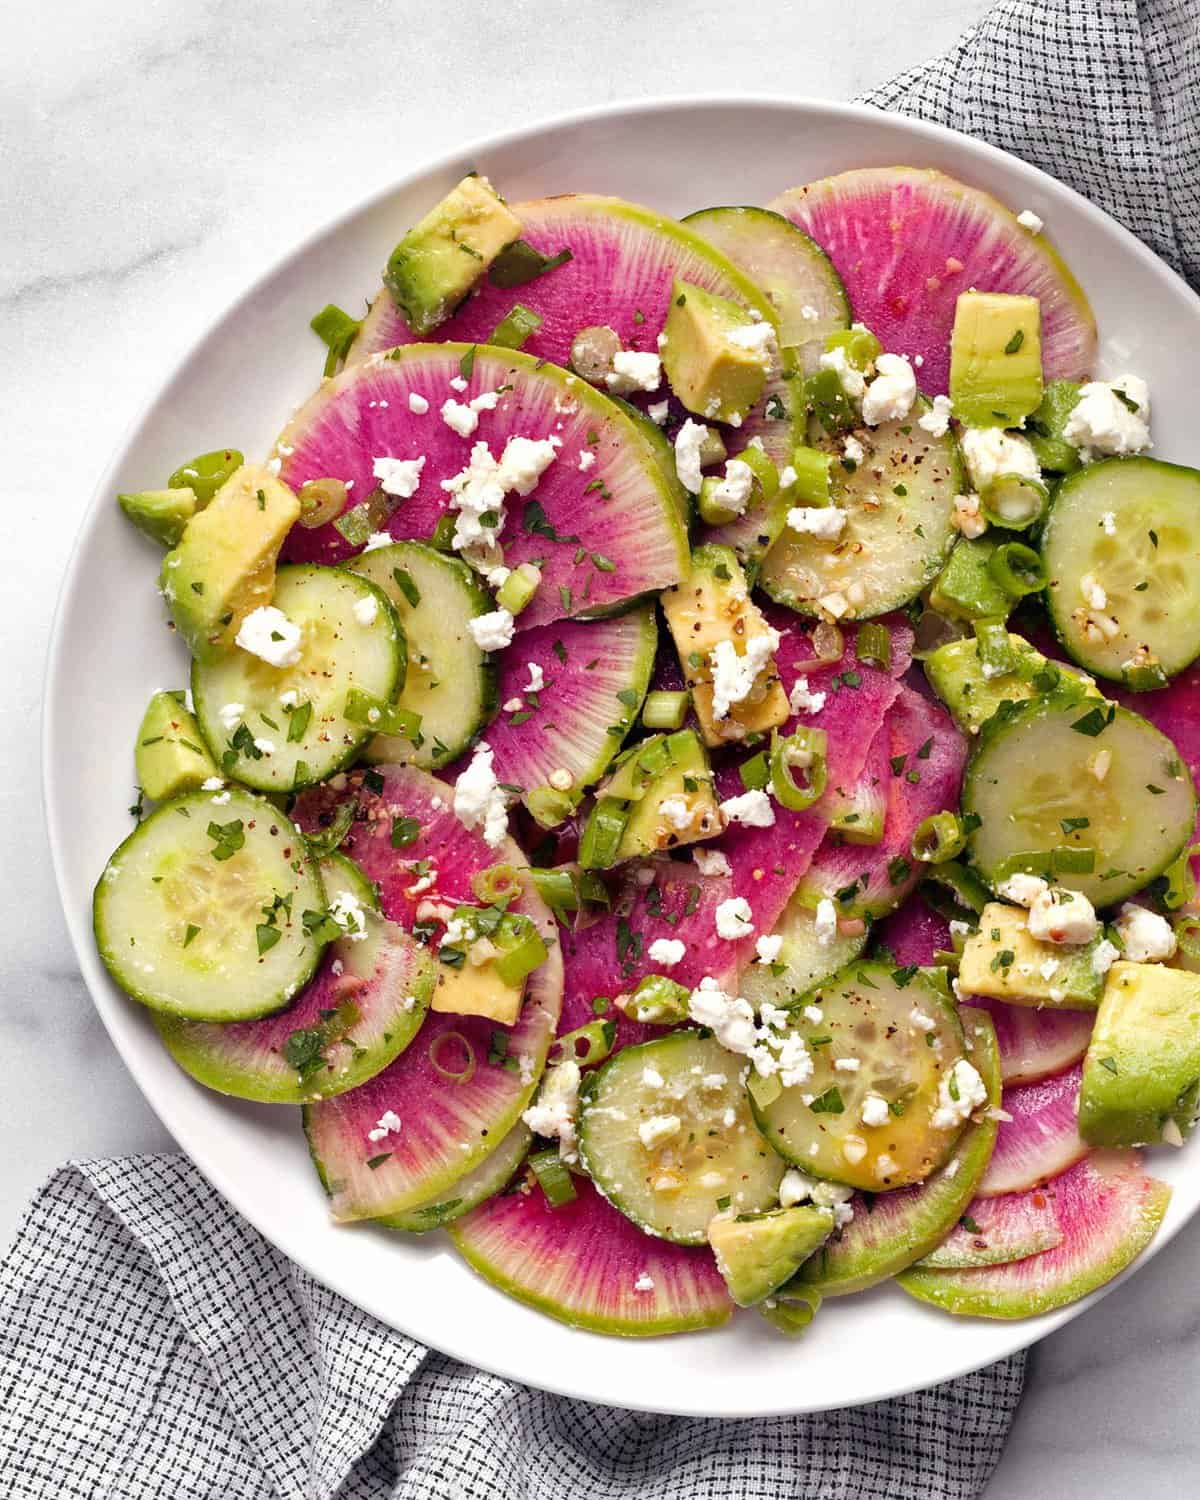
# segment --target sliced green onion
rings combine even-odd
[[[1170,865],[1156,883],[1155,889],[1160,891],[1163,904],[1170,910],[1176,910],[1194,901],[1197,891],[1196,883],[1192,868],[1192,859],[1200,850],[1200,846],[1192,846],[1184,849],[1174,862]]]
[[[990,524],[1006,529],[1017,530],[1028,528],[1042,519],[1048,504],[1049,492],[1043,483],[1018,474],[1003,474],[998,476],[983,489],[980,496],[982,513]]]
[[[544,828],[554,828],[566,821],[574,811],[578,800],[569,794],[547,786],[531,789],[526,798],[526,806],[539,825]]]
[[[338,365],[346,356],[361,327],[361,320],[356,320],[335,304],[328,304],[310,320],[310,327],[327,346],[328,352],[322,374],[327,377],[333,375]]]
[[[856,638],[856,656],[861,661],[873,663],[885,670],[891,669],[891,636],[888,627],[878,622],[868,622],[859,627]]]
[[[430,1045],[428,1054],[431,1065],[439,1075],[459,1084],[468,1083],[476,1071],[477,1063],[475,1050],[469,1039],[459,1031],[449,1031],[438,1035]],[[466,1052],[466,1061],[461,1069],[455,1069],[447,1065],[442,1056],[448,1045],[459,1044]]]
[[[492,285],[504,288],[510,288],[526,284],[572,259],[573,255],[569,248],[564,248],[552,256],[547,256],[523,239],[518,239],[502,251],[492,264],[488,272],[488,278]]]
[[[358,547],[363,546],[371,535],[383,529],[392,511],[392,503],[381,489],[377,489],[356,505],[333,520],[334,527],[342,537],[352,545]]]
[[[799,505],[811,507],[824,507],[832,504],[831,479],[832,458],[830,454],[816,448],[798,445],[792,452],[792,464],[796,477],[791,493],[791,499]]]
[[[518,302],[514,304],[508,313],[495,328],[485,342],[493,346],[519,349],[543,324],[543,317],[532,309]]]
[[[771,789],[776,800],[789,810],[802,811],[818,800],[825,790],[827,777],[826,755],[827,737],[824,730],[805,727],[784,738],[773,734],[770,764]],[[806,773],[803,785],[795,779],[796,769]]]
[[[1200,915],[1191,913],[1174,918],[1173,923],[1174,932],[1179,950],[1185,961],[1195,968],[1200,968]]]
[[[848,363],[860,371],[864,370],[877,359],[882,352],[882,346],[878,338],[865,327],[853,327],[847,330],[837,330],[827,335],[825,341],[825,352],[832,352],[839,348],[844,349]]]
[[[570,1171],[564,1164],[555,1148],[546,1148],[531,1155],[527,1161],[551,1208],[557,1208],[575,1200],[577,1195]]]
[[[523,914],[505,912],[491,935],[492,940],[500,951],[492,964],[494,971],[504,984],[513,987],[518,985],[548,957],[548,949],[544,939],[530,918]]]
[[[1039,591],[1046,586],[1047,578],[1044,564],[1038,553],[1023,543],[1007,542],[998,547],[988,560],[987,567],[994,580],[1014,599]]]
[[[523,563],[511,571],[497,592],[497,604],[516,616],[530,603],[537,591],[542,579],[541,569],[530,563]]]
[[[690,694],[686,691],[659,691],[649,692],[644,701],[641,715],[643,726],[655,730],[679,730],[684,723],[690,706]]]
[[[698,450],[698,456],[701,467],[708,468],[724,463],[729,455],[723,438],[716,428],[706,425]]]
[[[780,474],[775,464],[763,448],[754,443],[750,443],[735,455],[736,460],[743,462],[751,469],[756,481],[756,488],[761,490],[761,499],[770,502],[778,493],[780,485]],[[752,499],[750,504],[754,505],[756,500]]]
[[[812,1321],[822,1302],[822,1295],[818,1291],[792,1287],[792,1283],[788,1283],[758,1305],[758,1310],[764,1318],[785,1335],[793,1337],[801,1335]]]
[[[522,893],[522,885],[519,871],[511,864],[503,863],[475,872],[471,880],[471,888],[476,897],[487,905],[506,905]]]
[[[345,484],[340,480],[329,478],[306,481],[297,493],[302,509],[297,523],[304,529],[314,529],[336,519],[341,513],[346,501],[348,492]]]
[[[765,790],[771,779],[771,768],[767,752],[762,750],[739,765],[739,774],[743,787],[747,790]]]
[[[723,481],[713,476],[707,476],[702,479],[697,505],[700,517],[707,525],[720,526],[729,523],[742,514],[744,508],[735,507],[721,497],[720,490]]]
[[[912,835],[911,850],[914,858],[928,864],[943,864],[955,859],[965,846],[966,839],[961,819],[953,812],[943,811],[925,818],[919,825]]]
[[[171,489],[192,489],[198,509],[206,506],[222,485],[244,464],[244,456],[240,451],[233,449],[222,449],[199,455],[182,465],[169,476],[166,486]]]
[[[557,912],[572,912],[578,910],[580,905],[580,895],[577,873],[570,867],[543,868],[533,867],[530,872],[536,889],[545,903]]]
[[[445,512],[439,518],[429,540],[429,545],[436,550],[446,553],[454,552],[453,542],[456,526],[455,516],[449,512]]]
[[[584,869],[607,869],[616,862],[629,814],[629,804],[622,799],[602,796],[596,802],[589,817],[579,848],[579,862]]]
[[[581,871],[579,877],[579,893],[582,900],[587,903],[608,908],[611,903],[610,893],[601,876],[591,871]]]
[[[1095,849],[1072,846],[1056,846],[1050,852],[1050,866],[1052,875],[1069,874],[1090,874],[1094,872],[1096,856]]]
[[[995,873],[996,884],[1002,883],[1014,874],[1020,873],[1031,874],[1049,880],[1053,874],[1051,854],[1043,850],[1035,851],[1019,851],[1005,857],[998,862]]]
[[[853,428],[858,423],[859,414],[846,396],[836,371],[829,369],[819,369],[805,378],[803,389],[804,404],[825,432],[833,435]],[[799,468],[793,457],[793,466]],[[822,503],[810,499],[809,503]]]
[[[1015,671],[1018,665],[1018,658],[1012,644],[1005,620],[994,617],[986,617],[973,621],[973,627],[977,643],[977,654],[986,678],[1005,675]]]
[[[688,1019],[689,989],[663,975],[646,975],[621,1007],[630,1018],[640,1022],[655,1024],[671,1024]]]
[[[315,858],[321,858],[335,851],[345,839],[354,822],[358,804],[354,799],[340,803],[335,809],[330,823],[316,832],[304,836],[305,844],[310,854]]]
[[[389,703],[357,687],[352,687],[347,694],[343,715],[351,722],[369,728],[375,732],[401,737],[419,746],[421,740],[421,716],[396,704]]]
[[[970,920],[978,915],[992,898],[990,891],[972,870],[958,862],[952,861],[931,867],[922,882],[921,891],[926,902],[936,911],[952,920]]]
[[[1152,691],[1166,686],[1169,679],[1159,663],[1146,663],[1124,667],[1122,673],[1124,684],[1131,692]]]
[[[551,1058],[552,1062],[573,1061],[581,1068],[592,1066],[602,1061],[610,1054],[615,1040],[617,1025],[615,1020],[596,1020],[586,1023],[558,1039],[551,1045]]]

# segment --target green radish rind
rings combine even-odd
[[[354,687],[384,702],[392,702],[405,681],[406,653],[404,633],[386,593],[368,579],[341,569],[292,564],[277,569],[274,604],[302,629],[301,656],[294,666],[276,667],[237,646],[206,662],[193,661],[191,687],[196,716],[207,744],[225,773],[262,792],[288,792],[314,785],[350,765],[371,735],[370,727],[345,718],[346,695]],[[254,753],[232,746],[233,730],[226,728],[220,715],[224,705],[242,705],[241,721],[256,742],[268,742],[271,748]],[[288,691],[297,693],[300,710],[311,704],[311,717],[299,738],[289,739],[296,709],[289,713],[280,700]],[[376,608],[370,624],[361,623],[354,614],[355,605],[371,601]],[[222,758],[231,752],[232,766]]]
[[[436,986],[437,962],[407,933],[377,914],[374,888],[354,862],[335,851],[319,863],[328,903],[344,891],[354,896],[364,910],[366,937],[331,942],[311,983],[285,1011],[253,1022],[212,1024],[164,1016],[153,1017],[162,1040],[176,1062],[199,1083],[228,1096],[278,1104],[299,1104],[351,1091],[388,1066],[410,1044],[420,1027]],[[321,1050],[322,1064],[303,1075],[287,1063],[283,1048],[293,1031],[315,1028],[342,1003],[353,1003],[360,1014],[341,1039],[330,1039]],[[374,992],[373,1001],[363,1014],[364,992]]]
[[[1033,1317],[1075,1302],[1109,1282],[1135,1260],[1153,1239],[1169,1205],[1171,1187],[1142,1173],[1139,1153],[1095,1151],[1052,1183],[1062,1241],[1058,1246],[1022,1260],[972,1269],[927,1269],[914,1266],[896,1278],[907,1294],[952,1314],[1002,1319]]]
[[[908,604],[935,578],[958,535],[952,523],[954,497],[963,489],[963,472],[954,435],[933,436],[920,427],[917,419],[929,406],[921,396],[905,420],[856,429],[855,436],[864,448],[864,459],[851,471],[836,460],[831,469],[833,504],[846,511],[846,523],[836,543],[785,531],[763,560],[759,584],[773,600],[808,617],[821,614],[819,599],[862,585],[863,601],[856,605],[850,598],[845,618],[870,619]]]
[[[1092,874],[1057,873],[1054,883],[1084,893],[1095,905],[1111,906],[1134,894],[1171,865],[1189,841],[1196,819],[1196,791],[1173,743],[1143,718],[1125,708],[1086,700],[1067,703],[1051,698],[1028,700],[986,721],[973,747],[963,781],[962,813],[980,818],[967,841],[973,867],[994,890],[1009,872],[1003,862],[1011,856],[1066,846],[1093,848],[1096,855]],[[1030,814],[1017,818],[1018,800],[1047,809],[1039,824]],[[1109,751],[1109,764],[1101,778],[1089,766],[1100,751]],[[1094,725],[1111,712],[1113,719],[1093,735],[1073,726]],[[1062,823],[1073,818],[1088,819],[1082,828],[1064,833]],[[1113,831],[1098,842],[1100,828]]]
[[[1200,471],[1144,457],[1123,457],[1090,464],[1059,482],[1042,535],[1041,549],[1047,572],[1046,601],[1058,639],[1074,661],[1104,679],[1122,681],[1126,664],[1143,660],[1146,651],[1168,677],[1176,675],[1200,654],[1200,598],[1196,583],[1196,559],[1200,554]],[[1080,580],[1090,573],[1108,594],[1104,614],[1121,628],[1112,639],[1091,640],[1083,633],[1089,616]],[[1105,527],[1103,517],[1110,516],[1111,535]]]
[[[1057,1224],[1051,1192],[1034,1190],[994,1199],[976,1199],[942,1242],[916,1264],[923,1269],[968,1269],[1020,1260],[1053,1248],[1062,1243],[1063,1235]]]
[[[382,1217],[375,1222],[393,1230],[421,1234],[447,1226],[504,1189],[526,1156],[533,1138],[532,1133],[523,1122],[518,1122],[490,1155],[446,1190],[450,1196],[443,1195],[397,1214]]]
[[[497,707],[495,659],[476,645],[468,627],[470,620],[496,607],[477,576],[462,560],[418,542],[400,542],[359,554],[343,566],[367,578],[385,593],[401,624],[407,644],[406,679],[395,701],[400,707],[420,715],[422,742],[419,748],[395,736],[375,735],[366,745],[364,757],[370,763],[408,762],[428,770],[448,764],[468,748]],[[408,577],[408,594],[396,578],[397,570]],[[418,597],[415,605],[409,595],[414,589]]]
[[[950,1161],[922,1184],[877,1196],[870,1211],[861,1197],[855,1200],[855,1217],[803,1266],[792,1284],[817,1291],[822,1296],[838,1296],[860,1291],[892,1277],[933,1250],[958,1223],[986,1170],[999,1128],[997,1120],[987,1115],[967,1126]],[[989,1111],[999,1107],[1001,1099],[1000,1063],[994,1028],[986,1014],[963,1008],[961,1014],[972,1061],[982,1077],[988,1092]]]
[[[823,340],[828,333],[850,327],[851,310],[846,291],[827,255],[816,242],[781,214],[756,206],[724,206],[698,210],[681,221],[734,263],[764,292],[776,311],[781,347],[795,347]]]
[[[799,1003],[808,992],[825,982],[860,955],[867,943],[869,934],[865,923],[860,934],[843,934],[839,931],[829,943],[819,942],[815,928],[815,910],[793,897],[772,931],[784,939],[777,960],[769,965],[755,961],[746,967],[739,980],[738,993],[757,1008],[765,1001],[782,1008]]]
[[[196,793],[164,803],[117,847],[95,887],[92,923],[99,955],[113,978],[133,999],[155,1011],[201,1021],[227,1022],[253,1020],[285,1008],[313,976],[324,948],[303,930],[302,913],[325,910],[325,894],[316,864],[309,858],[300,832],[271,802],[238,789],[218,794]],[[275,921],[283,936],[261,954],[256,929],[263,921],[264,891],[291,901],[290,916],[280,912]],[[207,832],[214,823],[226,827],[241,821],[244,845],[225,860],[213,858],[220,842]],[[228,913],[215,937],[211,912],[195,900],[197,882],[206,876],[217,899],[223,896]],[[186,908],[167,911],[173,893],[189,896]],[[187,868],[182,888],[171,875]],[[228,914],[230,904],[236,905],[236,920]],[[189,925],[198,930],[188,939]]]

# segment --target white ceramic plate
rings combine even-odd
[[[956,1321],[886,1288],[828,1305],[798,1346],[747,1314],[723,1330],[674,1338],[625,1341],[570,1330],[512,1301],[473,1276],[440,1235],[414,1242],[368,1228],[333,1227],[293,1109],[229,1101],[194,1084],[170,1061],[145,1014],[112,985],[92,948],[91,889],[110,851],[127,832],[132,740],[150,690],[185,681],[184,654],[166,629],[154,585],[155,555],[119,515],[113,495],[152,483],[187,454],[234,442],[250,455],[264,455],[292,406],[310,393],[322,358],[307,319],[329,299],[353,307],[379,286],[379,271],[399,234],[470,167],[488,172],[510,199],[577,190],[608,192],[679,214],[710,204],[764,202],[788,187],[846,168],[900,163],[941,168],[1040,216],[1092,299],[1108,372],[1135,371],[1150,380],[1157,452],[1178,462],[1200,464],[1200,440],[1189,386],[1177,378],[1179,350],[1200,345],[1200,300],[1143,246],[1099,210],[1033,168],[963,136],[865,108],[779,101],[665,101],[578,115],[468,147],[332,223],[250,290],[177,369],[132,431],[99,485],[65,581],[49,659],[44,729],[44,765],[49,831],[62,899],[83,973],[113,1041],[153,1108],[205,1175],[263,1234],[320,1280],[399,1330],[490,1371],[573,1396],[648,1410],[718,1416],[807,1411],[868,1402],[949,1379],[1029,1345],[1090,1305],[1017,1324]],[[1192,1152],[1155,1152],[1151,1168],[1175,1183],[1174,1201],[1155,1245],[1160,1248],[1200,1205],[1200,1174]]]

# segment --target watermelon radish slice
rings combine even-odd
[[[791,1284],[815,1288],[823,1296],[838,1296],[862,1290],[894,1275],[935,1248],[953,1228],[974,1196],[993,1148],[997,1127],[995,1119],[986,1118],[968,1125],[951,1160],[922,1184],[875,1195],[870,1201],[860,1192],[853,1198],[854,1218],[803,1266]],[[992,1105],[1000,1099],[998,1060],[993,1030],[984,1016],[972,1017],[969,1012],[963,1015],[964,1030],[972,1049],[972,1059],[987,1086]]]
[[[499,699],[503,709],[486,733],[497,777],[501,782],[521,787],[526,804],[537,791],[576,802],[584,789],[598,781],[623,741],[613,727],[631,725],[647,689],[657,644],[657,628],[652,606],[611,619],[589,623],[559,622],[527,630],[500,658]],[[540,689],[529,691],[530,681],[545,683]]]
[[[155,1015],[156,1024],[169,1051],[182,1068],[206,1086],[235,1097],[278,1103],[296,1103],[339,1095],[356,1088],[401,1055],[420,1028],[436,983],[436,960],[400,926],[365,909],[366,936],[356,940],[338,939],[327,948],[315,977],[287,1010],[257,1021],[217,1025]],[[350,888],[366,908],[372,903],[364,877],[338,878],[349,861],[336,854],[321,862],[329,901],[341,890]]]
[[[1080,285],[1043,235],[1032,236],[1018,223],[1015,215],[995,198],[937,171],[900,166],[856,169],[789,190],[768,204],[811,236],[828,255],[845,286],[857,320],[869,327],[889,351],[921,358],[921,388],[931,395],[948,391],[950,339],[958,294],[966,289],[1028,295],[1040,299],[1044,378],[1081,380],[1092,370],[1097,350],[1096,321]]]
[[[489,1201],[450,1226],[449,1235],[467,1263],[485,1279],[513,1297],[571,1326],[626,1336],[659,1335],[716,1326],[728,1320],[733,1306],[708,1247],[685,1247],[645,1234],[609,1204],[586,1178],[575,1177],[576,1199],[554,1209],[540,1190],[518,1191]]]
[[[877,930],[879,945],[889,951],[900,965],[928,966],[934,964],[936,952],[949,950],[951,939],[948,921],[917,896],[912,896]]]
[[[958,1269],[1012,1262],[1054,1248],[1062,1242],[1063,1236],[1058,1224],[1051,1191],[1035,1189],[1028,1192],[993,1198],[978,1198],[970,1204],[958,1224],[936,1249],[916,1264],[922,1268]]]
[[[1001,1122],[993,1155],[977,1193],[985,1198],[1027,1191],[1054,1178],[1077,1162],[1089,1149],[1077,1131],[1077,1109],[1082,1070],[1078,1064],[1067,1071],[1036,1083],[1005,1088],[1001,1108],[1013,1118]]]
[[[324,384],[295,415],[277,442],[283,480],[295,489],[312,478],[332,477],[352,485],[350,501],[362,500],[376,488],[375,459],[425,460],[414,495],[398,503],[386,527],[397,540],[430,538],[450,498],[440,486],[465,469],[475,443],[484,442],[498,459],[509,436],[557,440],[558,454],[527,497],[510,493],[501,541],[508,567],[532,561],[541,564],[542,582],[518,621],[521,630],[574,614],[596,612],[676,581],[688,571],[688,552],[673,495],[662,474],[659,457],[637,423],[587,383],[519,352],[479,350],[472,359],[470,346],[422,344],[355,366]],[[334,563],[356,551],[330,523],[313,529],[293,528],[284,547],[289,559]],[[449,427],[440,414],[448,399],[463,404],[499,391],[498,405],[478,412],[478,430],[465,438]],[[408,403],[413,394],[429,404],[424,414],[413,414]],[[460,366],[471,369],[463,391],[449,383],[461,379]]]
[[[386,1216],[377,1221],[386,1227],[412,1233],[425,1233],[453,1222],[506,1187],[526,1156],[533,1138],[532,1133],[523,1122],[519,1122],[496,1148],[472,1171],[456,1182],[437,1200],[422,1204],[395,1215]]]
[[[902,687],[887,720],[891,739],[887,814],[881,843],[871,846],[845,844],[830,834],[797,887],[810,905],[828,897],[836,901],[840,915],[879,917],[896,908],[912,890],[921,872],[911,855],[912,834],[927,815],[957,807],[966,751],[965,741],[944,710],[908,688]]]
[[[569,247],[572,259],[540,277],[515,288],[497,288],[485,279],[455,315],[437,329],[438,338],[482,344],[518,301],[539,315],[543,322],[522,347],[535,357],[567,367],[573,339],[582,328],[606,324],[618,334],[626,348],[654,351],[667,316],[672,282],[677,277],[773,317],[770,303],[752,282],[694,231],[649,209],[612,197],[587,194],[569,194],[517,203],[511,211],[523,222],[522,237],[548,257]],[[376,352],[415,340],[386,290],[376,298],[350,352],[349,363],[355,364]]]
[[[306,1107],[305,1126],[312,1155],[331,1199],[332,1213],[340,1220],[382,1217],[443,1197],[449,1187],[478,1166],[509,1134],[532,1096],[558,1019],[562,993],[562,960],[556,943],[547,960],[531,974],[518,1024],[504,1029],[483,1018],[430,1012],[410,1047],[391,1065],[354,1091]],[[524,865],[523,855],[510,839],[492,851],[478,833],[466,830],[452,812],[447,785],[412,766],[388,766],[351,774],[345,792],[359,800],[359,815],[342,846],[379,887],[383,913],[406,930],[413,927],[421,900],[478,904],[471,876],[496,864]],[[302,796],[296,810],[302,828],[318,827],[337,791],[324,786]],[[533,918],[549,942],[555,936],[556,922],[536,893],[527,889],[512,906]],[[396,818],[412,819],[420,830],[414,841],[397,850],[390,843]],[[401,1129],[370,1139],[388,1113],[401,1120]],[[508,1038],[503,1058],[488,1062],[497,1032]]]
[[[1052,1199],[1062,1241],[1054,1249],[997,1266],[952,1270],[914,1267],[897,1278],[905,1292],[954,1314],[1010,1319],[1035,1316],[1078,1300],[1111,1280],[1140,1254],[1155,1234],[1169,1204],[1170,1187],[1142,1173],[1139,1153],[1097,1151],[1080,1161],[1045,1190]]]
[[[1001,1052],[1001,1074],[1005,1086],[1033,1083],[1063,1072],[1081,1059],[1086,1051],[1094,1023],[1094,1013],[1015,1006],[991,999],[973,996],[966,1001],[971,1005],[986,1010],[991,1017],[996,1030]]]

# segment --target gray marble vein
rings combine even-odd
[[[368,0],[358,4],[176,0],[169,7],[73,0],[30,7],[2,0],[5,44],[0,50],[0,296],[6,357],[0,363],[1,494],[9,538],[0,625],[4,726],[0,741],[0,819],[9,849],[8,879],[0,882],[1,1231],[7,1239],[35,1187],[64,1157],[169,1147],[168,1139],[121,1066],[86,996],[67,943],[50,869],[41,814],[37,741],[44,656],[58,585],[90,487],[126,424],[172,363],[246,283],[299,237],[430,156],[462,141],[570,107],[659,94],[745,91],[847,98],[944,47],[986,8],[985,0],[930,0],[898,8],[870,0],[765,0],[736,19],[716,0],[506,0],[505,4]],[[1191,1296],[1200,1249],[1200,1226],[1192,1226],[1140,1277],[1036,1351],[1026,1398],[988,1500],[1137,1494],[1143,1500],[1182,1494],[1200,1458],[1192,1381],[1200,1371],[1200,1308]]]

